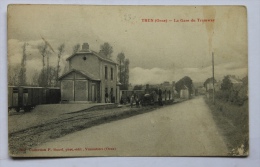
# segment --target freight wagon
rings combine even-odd
[[[60,97],[60,89],[58,88],[50,88],[36,87],[18,86],[8,86],[8,110],[15,109],[18,113],[20,110],[29,111],[37,105],[44,104],[52,104],[59,103],[61,98]]]

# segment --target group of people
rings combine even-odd
[[[113,92],[111,91],[109,95],[108,92],[105,92],[105,103],[114,103],[115,101],[115,97],[113,96]]]
[[[139,107],[140,107],[140,103],[141,101],[139,97],[137,96],[139,95],[136,95],[132,94],[130,100],[131,109],[132,108],[135,101],[136,106]]]
[[[137,107],[149,105],[154,105],[152,104],[156,103],[161,106],[163,105],[163,101],[170,100],[171,98],[171,91],[169,90],[161,90],[160,88],[156,90],[149,90],[151,91],[146,90],[145,92],[134,92],[134,91],[129,95],[123,93],[122,97],[121,95],[120,103],[123,104],[129,103],[131,106],[132,107],[133,107],[134,103]]]

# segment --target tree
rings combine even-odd
[[[184,77],[177,82],[176,83],[175,85],[176,89],[177,92],[180,93],[180,90],[184,88],[185,85],[189,90],[190,95],[192,92],[192,81],[190,77],[186,76]]]
[[[38,83],[39,78],[39,74],[40,75],[38,71],[35,71],[32,77],[31,84],[33,86],[39,86],[39,81]]]
[[[42,87],[51,87],[56,86],[56,76],[57,72],[55,67],[50,66],[47,68],[42,69],[39,75],[38,80],[38,85]],[[48,78],[46,78],[47,70],[49,71]]]
[[[124,83],[125,89],[128,89],[129,81],[129,66],[130,62],[129,59],[126,59],[124,63],[124,69],[125,67],[124,74]]]
[[[248,85],[248,76],[246,76],[242,78],[242,81],[244,85]]]
[[[27,57],[26,52],[26,47],[27,43],[24,43],[23,47],[22,45],[23,53],[21,62],[21,66],[19,74],[19,83],[17,83],[21,86],[22,85],[26,85],[26,61]]]
[[[125,54],[122,52],[117,55],[117,61],[119,65],[118,66],[118,71],[119,81],[122,85],[119,87],[122,89],[128,89],[129,83],[129,66],[130,62],[129,59],[125,59]]]
[[[228,74],[227,77],[226,75],[222,81],[221,88],[221,90],[231,90],[232,86],[232,84],[229,78],[230,77]]]
[[[48,86],[49,74],[49,57],[51,53],[48,49],[48,44],[49,43],[45,42],[42,44],[38,45],[38,49],[42,57],[42,68],[40,76],[41,80],[40,78],[41,83],[39,83],[39,86],[46,87],[44,86]],[[45,57],[47,57],[47,68],[45,68]]]
[[[66,63],[63,70],[62,74],[64,74],[68,72],[69,70],[69,63],[67,61]]]
[[[117,61],[119,65],[118,66],[118,72],[119,70],[118,74],[119,78],[119,81],[122,85],[124,82],[123,83],[124,80],[124,74],[123,76],[124,72],[125,68],[124,70],[125,65],[124,67],[125,61],[125,56],[123,52],[122,52],[118,54],[117,57]]]
[[[104,43],[104,44],[100,46],[100,52],[99,53],[107,58],[111,58],[112,56],[113,51],[113,47],[107,42]]]
[[[80,44],[79,43],[75,45],[74,45],[72,54],[74,54],[80,50]]]
[[[64,52],[65,44],[64,43],[62,44],[58,47],[58,57],[57,68],[56,72],[57,70],[56,79],[56,84],[55,85],[57,86],[58,81],[57,83],[59,77],[60,67],[60,62],[61,56]]]
[[[19,76],[20,66],[18,65],[13,66],[9,65],[8,66],[8,85],[13,86],[14,86],[18,85],[19,81],[18,76]]]
[[[203,85],[206,89],[206,91],[208,91],[207,88],[207,84],[212,82],[213,81],[213,77],[209,78],[205,81]],[[215,78],[214,79],[214,83],[216,83],[217,82]]]
[[[133,89],[134,90],[142,90],[143,86],[141,85],[135,85]]]
[[[48,70],[49,72],[48,81],[47,85],[50,87],[58,86],[57,85],[57,78],[56,80],[57,73],[57,69],[55,67],[51,66],[50,66]]]

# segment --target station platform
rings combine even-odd
[[[10,133],[24,129],[51,121],[59,118],[64,116],[65,115],[72,113],[80,112],[86,110],[95,110],[102,109],[115,108],[119,105],[112,103],[68,103],[64,104],[51,104],[39,105],[37,106],[29,112],[24,112],[22,111],[17,113],[15,110],[9,112],[8,123],[9,123],[8,128],[9,133]]]

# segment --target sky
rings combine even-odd
[[[65,51],[62,57],[61,68],[64,69],[66,62],[66,58],[71,55],[73,46],[78,43],[82,44],[86,42],[90,44],[90,49],[96,51],[100,51],[100,45],[107,41],[113,48],[112,60],[116,61],[117,54],[124,51],[126,58],[130,59],[130,83],[134,85],[137,84],[157,84],[166,81],[177,81],[183,77],[188,76],[195,82],[204,82],[207,78],[212,77],[212,52],[214,52],[215,76],[217,80],[222,80],[225,75],[235,75],[241,78],[247,75],[248,71],[247,20],[246,8],[239,6],[220,6],[216,7],[188,6],[109,6],[84,6],[48,5],[16,5],[8,7],[8,56],[9,66],[16,66],[21,63],[22,53],[22,46],[25,42],[29,44],[26,46],[27,60],[27,80],[30,80],[32,76],[36,71],[40,71],[42,66],[42,59],[36,46],[43,43],[41,36],[47,40],[55,51],[51,56],[50,61],[51,65],[56,66],[57,62],[57,47],[63,43],[65,44]],[[198,19],[214,19],[214,22],[198,22]],[[167,19],[167,22],[154,22],[158,19],[162,21]],[[145,22],[144,19],[150,19],[151,22]],[[184,20],[189,20],[189,22],[181,22]],[[191,22],[192,18],[196,21]]]

